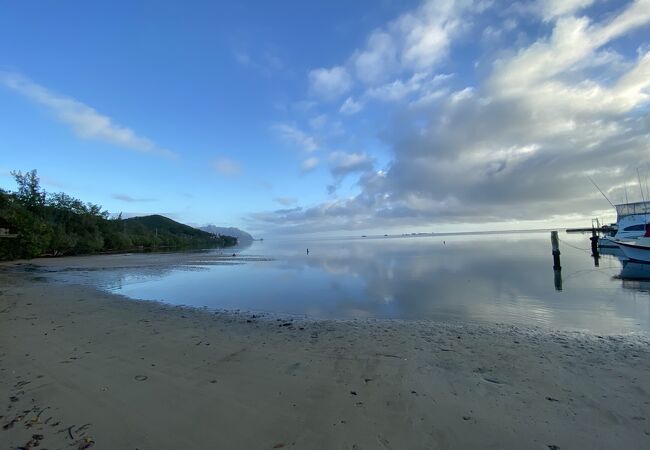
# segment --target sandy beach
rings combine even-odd
[[[126,299],[89,286],[57,283],[7,264],[0,269],[0,406],[0,448],[201,449],[446,449],[469,448],[520,449],[650,449],[650,338],[645,334],[612,336],[497,325],[374,320],[320,321],[244,313],[215,312]],[[49,260],[46,264],[128,266],[120,256]]]

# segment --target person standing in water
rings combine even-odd
[[[307,255],[309,255],[309,251],[308,247],[306,251]]]

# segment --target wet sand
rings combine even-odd
[[[52,449],[84,448],[131,449],[225,448],[230,449],[429,449],[433,448],[566,449],[650,448],[650,339],[647,334],[608,336],[493,325],[390,321],[315,321],[238,313],[219,313],[127,299],[86,286],[50,282],[34,273],[10,271],[0,269],[0,448],[34,447]],[[127,257],[114,256],[49,260],[48,264],[73,267],[125,266]],[[174,256],[165,256],[158,263],[167,265]],[[139,264],[136,256],[128,264]]]

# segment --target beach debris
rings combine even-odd
[[[133,378],[137,381],[144,381],[148,379],[148,376],[142,375],[137,375]]]
[[[33,434],[31,439],[23,446],[25,447],[17,447],[20,449],[27,449],[37,447],[41,446],[40,445],[40,441],[44,439],[44,436],[41,434]]]
[[[547,396],[546,399],[547,400],[551,402],[558,402],[561,401],[557,399],[549,396]]]
[[[90,437],[86,437],[81,441],[80,441],[78,446],[77,449],[80,450],[84,450],[89,448],[95,445],[95,441],[91,438]]]
[[[392,354],[380,353],[375,353],[376,356],[381,356],[389,358],[393,358],[402,359],[406,360],[406,358],[403,358],[397,355]]]

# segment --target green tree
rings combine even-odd
[[[18,190],[15,197],[28,209],[35,213],[40,212],[45,205],[45,192],[42,191],[40,187],[40,180],[35,169],[24,174],[20,171],[12,171],[11,173],[14,178],[16,183],[18,186]]]

